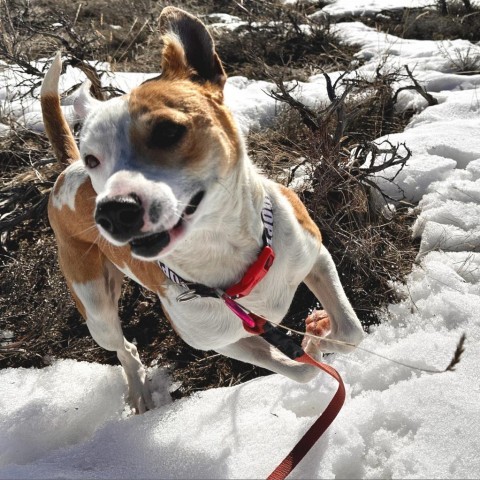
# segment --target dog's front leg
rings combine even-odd
[[[319,254],[313,267],[309,274],[304,281],[320,302],[327,313],[330,320],[330,332],[325,336],[325,340],[308,339],[305,343],[313,351],[314,345],[323,352],[336,352],[345,353],[350,351],[361,342],[364,336],[363,329],[343,289],[334,263],[327,249],[322,244]],[[330,339],[345,342],[352,345],[344,345],[327,341]],[[315,330],[312,325],[311,331]]]
[[[97,344],[109,351],[115,351],[124,369],[128,383],[130,402],[138,413],[142,413],[153,406],[146,379],[145,369],[139,357],[136,346],[129,342],[124,338],[118,314],[118,302],[120,295],[123,275],[98,249],[96,245],[86,244],[71,239],[66,243],[59,241],[59,254],[60,264],[79,311],[85,319],[90,332]],[[60,234],[56,229],[57,239]]]
[[[317,367],[297,362],[289,358],[274,347],[261,337],[257,336],[250,336],[242,339],[234,343],[221,348],[217,349],[218,353],[248,363],[256,365],[287,377],[298,382],[305,383],[309,381],[317,375],[319,371]],[[310,354],[315,355],[317,349],[306,346],[305,351]]]

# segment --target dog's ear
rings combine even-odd
[[[226,80],[226,75],[220,60],[215,50],[213,40],[202,22],[183,10],[173,7],[165,7],[162,12],[160,18],[160,29],[164,43],[162,66],[162,76],[169,78],[183,78],[187,77],[203,83],[208,82],[222,89]]]
[[[97,107],[102,104],[102,102],[94,98],[90,92],[91,82],[88,80],[86,80],[79,89],[78,94],[74,101],[74,108],[75,112],[80,119],[83,120],[93,108]]]

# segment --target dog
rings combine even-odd
[[[185,11],[167,6],[161,13],[160,24],[163,46],[160,76],[145,82],[126,95],[102,102],[90,96],[88,84],[84,84],[74,103],[76,114],[83,119],[78,148],[60,107],[58,86],[62,63],[58,54],[42,83],[41,99],[45,128],[56,157],[68,166],[59,176],[50,195],[48,213],[58,246],[59,263],[76,304],[94,339],[101,347],[116,352],[127,377],[130,402],[137,413],[153,408],[145,371],[135,346],[124,338],[117,309],[124,274],[160,297],[165,314],[180,337],[195,349],[210,350],[268,369],[300,382],[307,382],[317,374],[318,368],[296,362],[244,327],[237,314],[218,296],[199,296],[196,291],[185,287],[190,282],[211,288],[215,292],[226,290],[239,282],[265,249],[266,236],[272,252],[269,268],[239,303],[247,309],[279,324],[286,314],[298,285],[303,281],[322,304],[327,314],[315,314],[307,319],[307,331],[323,335],[322,339],[305,337],[303,347],[310,355],[318,357],[324,352],[348,352],[361,342],[364,334],[360,323],[342,288],[334,263],[322,242],[320,231],[295,193],[261,175],[248,157],[238,128],[224,101],[225,72],[210,35],[202,22]]]

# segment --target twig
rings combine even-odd
[[[266,93],[272,98],[287,104],[299,113],[305,125],[312,131],[317,131],[319,127],[316,114],[309,108],[301,102],[293,98],[290,93],[298,87],[298,81],[289,89],[286,88],[285,83],[281,80],[270,77],[275,83],[278,91],[271,91]]]
[[[443,373],[447,371],[453,371],[455,370],[454,366],[460,362],[461,356],[464,351],[463,345],[466,337],[465,333],[463,333],[458,343],[452,360],[446,369],[432,369],[414,366],[391,358],[360,346],[351,343],[319,336],[317,335],[306,332],[302,332],[294,329],[269,320],[267,320],[272,326],[276,327],[311,338],[314,338],[329,343],[348,346],[352,347],[370,354],[407,368],[428,373]]]
[[[427,101],[429,106],[433,106],[438,104],[438,100],[432,95],[428,93],[424,87],[414,78],[412,73],[409,69],[407,65],[404,65],[405,68],[409,77],[415,85],[411,86],[407,86],[399,88],[395,93],[392,100],[394,104],[396,103],[398,98],[398,94],[402,91],[409,90],[414,90],[422,96]]]
[[[336,81],[334,85],[332,85],[330,77],[327,73],[323,73],[327,86],[327,94],[332,104],[326,109],[327,113],[327,117],[323,122],[327,122],[330,115],[335,111],[337,118],[336,129],[333,138],[333,145],[338,146],[344,134],[347,124],[347,120],[345,114],[345,99],[353,87],[353,83],[346,83],[346,87],[339,98],[336,94],[336,87],[339,82],[346,74],[345,71]]]
[[[467,334],[463,333],[458,343],[452,359],[445,371],[455,371],[456,367],[460,361],[461,357],[465,350],[464,345],[464,343],[466,339],[466,335]]]

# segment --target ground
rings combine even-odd
[[[392,113],[391,100],[393,95],[387,79],[379,77],[369,88],[375,92],[355,116],[347,104],[347,114],[352,114],[350,128],[329,157],[324,150],[332,145],[318,131],[305,124],[298,110],[292,109],[273,128],[251,133],[247,140],[251,157],[274,179],[281,167],[294,164],[299,158],[320,155],[327,159],[313,174],[314,192],[300,192],[336,261],[346,290],[366,329],[377,320],[375,311],[394,299],[390,282],[401,279],[410,270],[418,245],[411,239],[410,228],[413,218],[406,205],[392,221],[379,217],[369,206],[369,189],[344,168],[342,153],[361,141],[368,141],[386,133],[401,130],[407,119]],[[83,321],[75,308],[57,264],[55,242],[46,215],[45,207],[49,192],[59,171],[43,135],[18,128],[15,135],[0,139],[0,159],[2,183],[0,193],[0,334],[0,368],[49,366],[54,358],[70,358],[95,362],[117,364],[115,355],[100,348],[93,342]],[[158,14],[167,2],[133,2],[136,18],[124,13],[133,9],[123,2],[95,0],[87,3],[40,0],[26,8],[13,0],[4,5],[2,26],[4,42],[0,54],[8,63],[51,55],[61,45],[75,62],[94,59],[110,61],[114,70],[157,72],[161,48],[157,31]],[[257,79],[301,79],[319,71],[329,72],[347,68],[355,50],[339,43],[328,26],[313,25],[314,35],[307,40],[299,25],[305,21],[305,15],[319,8],[322,2],[307,7],[283,8],[268,2],[245,1],[241,2],[188,0],[180,3],[195,14],[228,13],[250,22],[240,30],[227,35],[213,32],[228,75],[243,75]],[[201,389],[235,384],[269,372],[207,352],[196,351],[181,341],[171,329],[164,317],[158,299],[132,282],[126,280],[119,310],[126,338],[136,343],[146,365],[168,365],[178,386],[172,396],[180,397]],[[423,15],[414,9],[409,16],[396,14],[367,21],[396,34],[434,36],[440,33],[428,24],[436,14]],[[300,288],[286,323],[304,330],[304,319],[315,301],[304,288]],[[454,38],[459,19],[456,15],[440,18],[447,26],[442,30],[444,37]],[[253,21],[278,20],[267,32],[259,29]],[[468,26],[474,41],[480,30]],[[331,120],[321,128],[329,132]],[[214,23],[212,18],[204,17],[205,23]],[[478,15],[464,21],[475,22]]]

